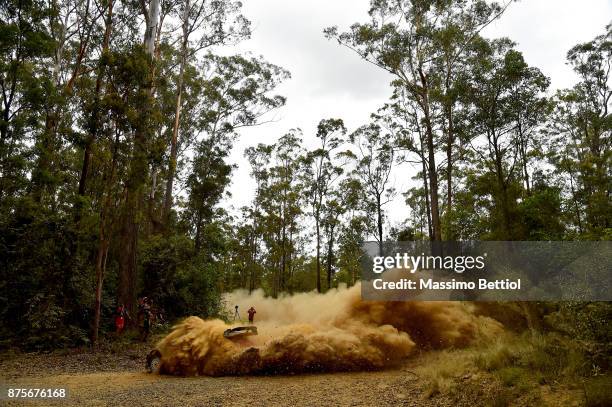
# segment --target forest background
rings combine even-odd
[[[240,151],[249,167],[252,200],[241,208],[230,208],[228,196],[237,168],[230,158],[242,130],[277,120],[287,100],[278,90],[291,73],[259,56],[233,52],[254,30],[238,1],[218,0],[3,0],[0,4],[0,336],[0,345],[36,349],[95,344],[111,330],[116,306],[124,303],[135,316],[137,297],[147,295],[172,320],[186,315],[217,316],[223,311],[222,293],[238,288],[263,290],[269,295],[316,290],[320,292],[359,281],[360,244],[369,240],[609,240],[612,235],[610,75],[612,46],[612,26],[601,26],[600,34],[567,50],[566,61],[575,73],[575,86],[551,90],[549,76],[527,61],[510,38],[487,38],[481,33],[515,4],[460,0],[371,1],[369,12],[353,26],[321,27],[321,33],[342,52],[352,52],[355,65],[369,64],[387,75],[389,97],[355,128],[347,128],[342,117],[321,117],[310,135],[295,127]],[[539,304],[530,317],[558,316],[565,330],[609,342],[610,305],[603,303]],[[405,202],[406,213],[390,210],[397,201]]]

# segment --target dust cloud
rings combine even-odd
[[[220,320],[204,320],[192,316],[175,326],[172,332],[156,345],[161,354],[160,373],[179,375],[287,374],[318,371],[346,371],[379,369],[397,364],[417,349],[459,347],[468,345],[479,338],[493,335],[502,329],[500,324],[489,318],[475,315],[470,304],[455,302],[370,302],[361,300],[360,285],[349,288],[342,287],[323,294],[302,293],[275,299],[264,296],[260,289],[250,295],[245,291],[236,291],[226,295],[226,304],[232,309],[238,304],[242,320],[229,325]],[[256,308],[255,322],[259,335],[233,340],[226,339],[222,334],[226,329],[236,326],[246,325],[246,310],[252,306]]]

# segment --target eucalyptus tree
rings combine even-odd
[[[349,135],[349,139],[353,145],[353,149],[342,153],[347,157],[351,158],[355,164],[353,176],[358,179],[363,188],[363,202],[367,213],[374,221],[375,229],[372,234],[379,243],[379,253],[383,252],[384,225],[385,221],[384,206],[393,200],[396,191],[392,184],[391,175],[396,156],[396,149],[392,136],[383,131],[379,124],[372,123],[361,127]]]
[[[612,55],[612,25],[607,25],[605,33],[588,42],[576,45],[567,54],[568,61],[579,78],[579,82],[572,88],[559,91],[556,97],[556,107],[551,125],[551,129],[554,140],[551,157],[558,173],[564,175],[564,184],[569,184],[570,206],[574,225],[580,233],[584,233],[594,238],[604,235],[606,229],[611,227],[612,221],[611,185],[610,180],[611,175],[612,119],[612,92],[611,77]]]
[[[349,176],[341,180],[337,188],[337,194],[341,197],[342,207],[342,219],[337,236],[337,247],[336,264],[339,272],[347,276],[346,284],[353,285],[359,280],[360,272],[360,260],[363,254],[363,243],[367,240],[367,235],[369,220],[364,211],[363,200],[363,186],[360,181],[356,178]]]
[[[186,210],[183,216],[191,226],[194,239],[195,252],[198,253],[202,248],[206,238],[204,231],[221,213],[216,206],[226,194],[226,188],[230,183],[233,166],[225,162],[230,151],[230,143],[220,144],[200,143],[197,148],[191,172],[186,181],[188,195],[186,205]]]
[[[141,205],[144,195],[144,189],[149,173],[149,144],[154,132],[155,127],[160,119],[154,97],[155,68],[156,60],[155,46],[156,34],[161,28],[160,22],[161,0],[150,0],[148,3],[144,1],[140,2],[140,12],[145,22],[142,47],[134,52],[134,61],[142,66],[141,75],[138,85],[138,94],[134,102],[138,107],[137,112],[131,119],[131,132],[133,136],[133,143],[126,183],[126,196],[123,207],[121,238],[119,258],[119,291],[118,295],[120,302],[126,305],[131,312],[135,312],[136,287],[137,279],[137,245],[139,232],[142,227],[143,217],[141,213]]]
[[[495,3],[488,4],[482,1],[474,1],[469,3],[461,2],[450,2],[438,7],[437,20],[430,34],[433,42],[437,48],[433,60],[435,68],[439,73],[439,78],[432,89],[431,98],[434,105],[439,106],[442,137],[443,150],[446,157],[445,169],[446,189],[445,215],[446,219],[446,239],[453,241],[455,237],[452,231],[453,191],[454,187],[453,176],[456,169],[455,160],[456,143],[459,137],[457,111],[460,107],[459,100],[465,89],[467,62],[470,47],[476,41],[481,31],[494,20],[502,15],[512,1],[507,1],[503,6]]]
[[[181,32],[178,40],[180,44],[178,51],[178,73],[175,80],[176,82],[174,116],[170,141],[170,148],[162,218],[167,225],[172,205],[172,193],[177,163],[178,145],[178,139],[183,101],[182,102],[185,76],[187,65],[200,51],[223,45],[234,44],[250,36],[250,22],[240,14],[241,3],[236,1],[184,0],[179,2],[175,10],[176,16],[180,20]],[[197,38],[192,38],[195,33]]]
[[[239,128],[265,122],[267,113],[283,105],[285,99],[272,91],[289,73],[259,58],[213,55],[218,49],[248,36],[248,23],[240,14],[239,2],[196,0],[185,1],[147,0],[126,3],[114,0],[10,1],[0,3],[0,209],[0,228],[3,248],[19,244],[24,252],[38,246],[47,248],[32,258],[10,248],[0,252],[3,269],[11,269],[16,285],[28,283],[32,288],[23,294],[23,300],[10,301],[15,319],[30,318],[31,330],[40,321],[50,321],[59,337],[66,337],[62,329],[80,333],[93,327],[91,339],[96,342],[100,324],[115,300],[132,308],[145,268],[138,253],[180,241],[183,254],[199,249],[195,261],[218,267],[230,257],[219,255],[228,218],[218,203],[226,194],[232,168],[226,159]],[[157,180],[181,179],[181,213],[163,236],[154,236],[164,212],[168,183]],[[173,161],[181,164],[179,176],[166,168]],[[92,321],[85,321],[82,311],[91,308]],[[105,278],[108,265],[111,278]]]
[[[27,193],[36,203],[36,218],[44,221],[56,216],[66,228],[75,228],[75,235],[66,238],[69,242],[63,256],[66,260],[62,265],[62,289],[56,290],[67,298],[76,294],[73,282],[85,274],[88,262],[83,261],[88,241],[95,240],[95,228],[79,227],[68,219],[69,208],[81,202],[75,195],[74,174],[78,172],[78,153],[88,128],[86,124],[88,110],[82,108],[90,97],[92,72],[101,57],[97,51],[106,35],[100,36],[97,31],[104,31],[113,2],[86,1],[72,0],[63,2],[54,1],[44,2],[2,2],[0,9],[2,53],[0,60],[0,85],[3,103],[0,133],[0,207],[6,192],[14,198],[24,195],[15,188],[26,184],[12,182],[17,180],[14,175],[29,175]],[[100,227],[101,242],[95,255],[97,276],[93,326],[97,327],[99,319],[99,291],[101,294],[103,256],[108,227],[104,235]],[[106,199],[98,199],[103,193],[90,198],[93,204],[101,208]],[[22,155],[28,150],[28,168],[23,167]],[[96,341],[96,328],[92,339]],[[28,148],[21,142],[27,140]],[[81,217],[78,210],[76,222]]]
[[[287,288],[292,277],[297,250],[296,241],[302,229],[299,220],[302,214],[303,194],[302,172],[303,166],[298,158],[304,154],[300,129],[292,129],[281,137],[276,143],[269,145],[260,145],[248,148],[246,152],[257,184],[254,202],[248,212],[252,218],[253,242],[253,264],[258,252],[266,266],[267,275],[263,277],[271,293],[274,297]]]
[[[524,159],[521,151],[529,147],[525,127],[533,124],[525,122],[529,115],[535,115],[537,125],[537,119],[548,104],[543,96],[550,81],[536,68],[528,66],[521,53],[513,48],[514,44],[508,38],[490,41],[483,40],[474,55],[474,59],[471,65],[469,89],[465,101],[469,105],[468,122],[470,129],[469,142],[482,167],[484,177],[489,177],[492,184],[490,189],[495,203],[494,211],[499,214],[499,227],[496,237],[504,239],[517,238],[516,206],[520,193],[517,181],[521,179]],[[532,152],[524,151],[524,158]],[[530,138],[535,139],[535,134],[530,134]]]
[[[315,232],[316,260],[316,283],[317,291],[321,293],[321,248],[322,236],[321,229],[326,201],[331,188],[343,173],[343,169],[334,162],[334,154],[342,142],[342,137],[347,133],[342,119],[324,119],[319,122],[316,135],[319,140],[319,146],[305,155],[304,159],[305,191],[311,215],[314,222]]]
[[[289,76],[288,72],[259,58],[248,58],[240,56],[231,56],[225,57],[208,54],[199,66],[198,73],[195,78],[189,77],[187,95],[190,102],[189,111],[191,115],[183,120],[188,125],[184,130],[185,139],[183,145],[183,151],[193,149],[194,160],[201,169],[193,168],[192,173],[203,170],[210,164],[211,168],[216,167],[214,154],[219,154],[225,160],[241,128],[264,123],[266,114],[284,105],[286,98],[272,93],[277,85]],[[210,202],[197,201],[202,205],[217,204],[218,200],[214,199]],[[174,176],[168,172],[167,177]]]
[[[420,188],[411,188],[403,194],[406,204],[410,209],[410,215],[406,220],[408,225],[414,233],[413,239],[423,240],[424,236],[428,236],[428,229],[429,225],[428,221],[427,212],[426,193],[422,187]]]
[[[249,264],[249,292],[253,291],[259,278],[258,274],[259,264],[258,259],[262,251],[260,248],[260,242],[263,234],[262,209],[262,199],[268,180],[268,172],[267,167],[274,146],[260,143],[256,146],[249,147],[243,152],[251,167],[251,175],[255,182],[255,190],[252,205],[243,209],[243,217],[248,225],[249,235],[248,244],[250,249]]]
[[[273,92],[280,83],[290,77],[290,73],[285,69],[265,61],[262,57],[247,57],[238,55],[228,56],[220,56],[208,54],[202,61],[198,68],[202,82],[201,101],[195,113],[198,119],[197,130],[215,142],[231,135],[236,135],[239,129],[269,122],[273,118],[266,118],[266,114],[285,105],[286,98]]]
[[[92,64],[92,69],[95,73],[95,83],[93,93],[88,97],[83,98],[82,103],[83,111],[85,116],[84,121],[84,127],[87,133],[84,143],[83,152],[83,157],[78,188],[78,194],[82,197],[86,195],[87,187],[87,183],[90,171],[93,145],[101,129],[105,125],[102,122],[103,112],[102,102],[105,82],[108,66],[108,59],[110,55],[110,46],[113,30],[115,4],[115,0],[108,0],[101,8],[103,11],[103,34],[101,39],[95,52],[99,55],[97,60]]]
[[[337,244],[337,238],[342,220],[342,216],[347,212],[348,208],[345,202],[345,197],[341,188],[332,188],[328,193],[327,201],[324,208],[323,225],[324,235],[326,242],[326,269],[327,289],[332,289],[332,278],[334,271],[336,260],[335,247]]]
[[[383,69],[393,75],[397,86],[402,86],[416,103],[423,123],[428,162],[431,169],[435,169],[439,139],[436,128],[437,114],[446,110],[447,154],[452,157],[452,146],[454,139],[451,112],[455,101],[453,81],[461,59],[467,46],[482,29],[504,12],[509,3],[502,7],[495,3],[488,4],[482,0],[468,1],[418,1],[389,0],[385,1],[372,1],[369,12],[370,22],[361,24],[357,23],[352,25],[349,31],[339,34],[336,26],[325,30],[327,37],[337,39],[339,43],[352,49],[363,59]],[[436,170],[428,171],[433,240],[440,241],[442,237],[439,196],[439,178]]]
[[[210,70],[202,69],[202,96],[195,130],[202,134],[201,139],[196,141],[194,162],[192,171],[188,178],[190,207],[195,215],[195,232],[196,250],[200,248],[201,238],[200,232],[202,224],[214,215],[214,207],[219,201],[228,185],[231,166],[224,163],[230,151],[238,129],[245,126],[255,125],[264,114],[284,104],[284,97],[268,94],[287,74],[285,70],[257,59],[248,59],[240,56],[220,57],[209,55],[204,66]]]
[[[102,19],[105,9],[93,1],[71,0],[63,2],[53,1],[48,2],[48,31],[53,40],[53,56],[47,70],[48,80],[45,86],[44,121],[44,131],[40,132],[36,141],[35,152],[37,159],[32,172],[32,192],[35,200],[42,203],[44,199],[55,208],[56,192],[63,180],[61,169],[66,166],[62,161],[63,155],[61,150],[67,146],[66,139],[73,137],[72,121],[79,114],[73,110],[75,106],[73,94],[75,85],[86,72],[88,61],[92,54],[92,49],[96,42],[94,32],[99,29],[98,22]]]
[[[298,220],[302,213],[302,201],[301,166],[298,157],[303,154],[301,143],[301,131],[290,131],[281,137],[276,144],[275,165],[270,170],[270,175],[274,181],[270,186],[270,203],[276,200],[278,207],[278,227],[276,248],[279,252],[279,263],[273,288],[273,295],[275,296],[286,288],[292,273],[295,250],[295,240],[300,230]]]
[[[510,103],[510,114],[515,125],[516,143],[521,170],[521,174],[526,196],[530,196],[532,191],[533,175],[536,170],[536,163],[541,162],[545,152],[544,126],[548,119],[553,106],[552,100],[542,94],[549,88],[550,80],[546,77],[536,68],[528,68],[518,81],[516,82],[512,91]]]
[[[28,145],[36,141],[35,135],[39,132],[44,116],[46,91],[52,79],[46,67],[52,63],[56,44],[47,23],[52,14],[51,10],[39,2],[3,1],[0,5],[0,89],[2,93],[2,102],[0,122],[0,205],[4,205],[8,198],[22,194],[27,184],[26,174],[29,170],[27,160]]]
[[[430,168],[425,143],[425,128],[420,118],[416,104],[407,94],[403,87],[395,86],[390,101],[372,115],[373,119],[392,136],[392,142],[396,149],[397,159],[398,164],[415,165],[420,170],[416,175],[422,182],[422,189],[424,193],[424,200],[429,240],[435,239],[433,233],[428,179],[430,171],[437,171],[437,168]]]

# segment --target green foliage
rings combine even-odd
[[[5,215],[0,218],[0,246],[3,252],[0,262],[0,284],[7,295],[0,296],[0,314],[3,320],[0,337],[3,341],[9,338],[27,338],[21,345],[31,348],[46,348],[60,346],[65,344],[74,345],[86,343],[91,299],[87,294],[91,288],[87,273],[92,269],[87,266],[87,253],[95,236],[74,229],[74,225],[62,215],[50,213],[38,204],[27,198],[19,200],[19,210],[10,216]]]
[[[362,243],[370,239],[427,240],[546,240],[611,238],[610,162],[611,132],[609,68],[611,28],[591,41],[572,47],[567,56],[579,83],[548,98],[549,79],[537,68],[529,65],[510,39],[483,39],[480,30],[503,13],[501,5],[475,0],[397,2],[372,1],[368,22],[351,26],[345,34],[332,27],[325,33],[393,75],[391,100],[349,135],[341,118],[322,119],[316,128],[317,146],[309,146],[299,129],[289,130],[273,144],[260,144],[246,149],[256,196],[235,218],[224,204],[236,168],[228,160],[241,129],[271,120],[268,113],[284,106],[286,99],[274,91],[291,74],[259,57],[229,54],[219,48],[249,37],[250,27],[237,0],[215,1],[163,2],[165,18],[157,37],[150,41],[148,2],[56,2],[6,0],[0,3],[0,343],[36,349],[87,344],[95,315],[99,315],[101,336],[113,330],[115,308],[122,301],[134,313],[136,296],[146,295],[171,318],[194,314],[210,318],[222,312],[221,293],[235,288],[262,289],[270,295],[356,284]],[[500,371],[502,381],[519,386],[523,369],[541,369],[546,379],[563,365],[585,376],[585,365],[609,369],[610,307],[600,303],[534,305],[549,327],[584,342],[586,351],[553,339],[529,342],[529,355],[511,348],[484,357],[483,366]],[[392,173],[400,163],[414,165],[417,171],[410,189],[402,191],[410,210],[401,226],[389,228],[387,206],[395,196]]]
[[[238,129],[260,123],[265,114],[285,104],[285,98],[272,92],[278,84],[289,77],[289,72],[260,58],[231,55],[220,56],[202,50],[238,42],[250,35],[249,22],[242,15],[239,1],[192,1],[188,11],[180,1],[164,5],[164,14],[186,19],[179,31],[166,24],[152,50],[143,48],[142,15],[153,5],[115,2],[60,3],[35,1],[3,1],[0,5],[0,84],[3,101],[0,111],[0,313],[0,343],[38,349],[87,344],[95,315],[100,312],[100,334],[114,330],[113,321],[118,301],[126,304],[133,315],[136,295],[147,295],[171,318],[192,314],[208,317],[218,314],[223,278],[232,260],[227,251],[235,247],[228,216],[218,205],[226,194],[233,166],[226,161]],[[178,157],[167,157],[177,112],[182,109],[177,140]],[[179,178],[186,197],[174,203],[170,179]],[[168,218],[158,216],[166,194],[175,210]],[[169,171],[173,161],[178,171]]]
[[[156,305],[165,311],[166,317],[172,319],[179,318],[185,315],[197,315],[205,318],[215,316],[219,310],[220,294],[218,284],[221,273],[217,266],[202,256],[194,255],[194,242],[183,234],[169,237],[154,236],[143,246],[141,261],[143,286],[142,294],[154,299]]]
[[[524,229],[523,235],[525,240],[562,240],[565,230],[562,220],[561,201],[561,194],[559,188],[537,185],[532,191],[530,195],[521,202],[518,207],[519,212],[518,217],[522,222]]]
[[[612,315],[612,305],[606,302],[565,302],[559,306],[558,316],[569,325],[567,329],[571,330],[571,334],[576,336],[581,339],[596,340],[602,342],[608,342],[612,341],[612,331],[608,323],[607,323]]]
[[[609,112],[611,92],[609,63],[612,53],[612,25],[607,25],[605,34],[598,36],[592,41],[577,45],[568,52],[568,60],[579,78],[579,82],[572,88],[559,91],[556,98],[556,106],[549,130],[554,138],[549,156],[551,161],[555,166],[555,172],[565,184],[570,186],[566,200],[567,211],[572,224],[583,238],[596,240],[602,238],[611,224],[610,175],[610,158],[612,142],[612,117]]]

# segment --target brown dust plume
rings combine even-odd
[[[324,294],[304,293],[274,299],[264,296],[261,289],[250,294],[241,290],[226,295],[226,303],[232,308],[238,304],[242,319],[246,317],[246,310],[252,306],[256,309],[255,322],[260,334],[232,341],[222,336],[225,329],[246,324],[244,320],[229,324],[217,319],[205,320],[192,316],[175,326],[172,332],[156,345],[162,355],[160,373],[179,375],[198,375],[281,374],[320,371],[372,370],[391,366],[401,361],[417,348],[440,348],[468,345],[478,337],[500,331],[502,326],[489,318],[474,315],[472,305],[456,302],[370,302],[361,300],[360,285],[349,288],[334,289]]]

